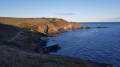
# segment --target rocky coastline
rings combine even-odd
[[[0,19],[1,22],[0,27],[0,31],[2,31],[0,37],[0,55],[1,53],[0,60],[0,66],[11,67],[29,67],[40,67],[38,66],[45,67],[114,67],[110,64],[98,63],[89,61],[87,60],[83,60],[70,57],[57,55],[51,55],[47,53],[51,52],[55,52],[61,48],[57,45],[55,45],[47,47],[46,46],[47,41],[40,39],[43,37],[59,34],[68,30],[81,29],[85,28],[81,24],[73,22],[68,22],[64,20],[52,18],[52,19],[50,18],[36,19],[31,18],[31,19],[27,19],[27,21],[24,23],[21,23],[17,25],[12,25],[4,22],[4,20],[16,20],[15,18],[4,18]],[[30,21],[30,24],[28,23],[26,23],[30,20],[32,19],[32,21],[32,23]],[[34,21],[38,22],[36,23],[32,24]],[[17,18],[17,20],[20,20],[20,19]],[[39,19],[39,23],[38,21]],[[27,26],[25,25],[27,24]],[[12,60],[12,64],[11,62]],[[22,19],[23,21],[23,18]]]

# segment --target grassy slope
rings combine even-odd
[[[60,18],[57,22],[56,20],[55,22],[56,18],[52,18],[52,20],[48,20],[51,18],[19,18],[5,17],[0,17],[0,21],[1,23],[13,25],[18,26],[22,23],[27,23],[31,24],[36,25],[42,22],[49,22],[55,24],[58,22],[64,21],[67,22],[65,20],[61,19]]]
[[[17,26],[22,23],[35,23],[33,24],[38,23],[45,22],[46,20],[45,19],[37,18],[36,19],[32,18],[14,18],[4,17],[0,17],[0,22],[6,24],[16,25]]]
[[[51,21],[50,18],[16,18],[4,17],[0,17],[0,23],[12,25],[16,26],[27,29],[31,30],[36,31],[38,30],[38,26],[44,24],[42,23],[53,24],[54,26],[61,25],[57,22],[64,22],[62,23],[66,22],[67,22],[67,21],[60,19],[57,21],[56,22],[54,17]]]
[[[16,49],[18,48],[5,46],[0,46],[0,67],[103,67],[106,65],[91,62],[80,60],[69,57],[61,56],[50,55],[40,54],[27,52],[20,50]]]
[[[1,25],[0,23],[0,44],[5,42],[17,34],[21,29],[10,25]]]

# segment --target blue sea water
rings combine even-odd
[[[118,22],[97,22],[91,23],[93,22],[90,22],[86,23],[80,23],[85,26],[85,25],[89,25],[93,28],[89,29],[82,29],[74,30],[63,33],[64,34],[66,35],[59,35],[55,37],[48,37],[49,40],[47,44],[48,44],[48,46],[56,44],[60,44],[58,45],[62,48],[57,52],[52,53],[50,54],[62,55],[69,56],[82,59],[87,60],[89,60],[102,63],[110,63],[115,64],[116,67],[120,67],[120,23]],[[107,27],[109,28],[94,28],[95,27],[99,27],[97,26]]]

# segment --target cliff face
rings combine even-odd
[[[14,25],[22,28],[27,29],[34,31],[36,31],[46,34],[53,34],[60,33],[61,29],[63,31],[64,30],[68,30],[79,29],[84,28],[81,24],[73,22],[69,22],[62,19],[54,18],[2,18],[4,17],[0,18],[0,22],[6,24]]]
[[[66,30],[81,29],[85,27],[81,25],[82,24],[72,22],[62,21],[60,22],[53,23],[47,22],[48,23],[43,22],[45,23],[40,23],[38,28],[38,32],[40,32],[46,34],[51,34],[60,33],[61,30],[67,31]]]
[[[55,26],[51,23],[41,23],[39,26],[37,31],[45,34],[52,34],[57,33],[59,29],[57,29],[59,28]]]

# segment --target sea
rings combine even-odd
[[[70,56],[76,58],[82,59],[85,60],[89,60],[94,62],[105,63],[115,64],[115,67],[120,67],[120,22],[78,22],[84,26],[88,25],[92,27],[91,29],[80,29],[69,31],[62,33],[65,35],[58,35],[55,37],[47,37],[48,41],[47,46],[55,45],[56,44],[60,44],[58,45],[62,48],[57,52],[52,52],[51,54],[59,55]],[[99,27],[99,26],[104,27],[108,27],[106,28],[96,28],[94,27]]]

